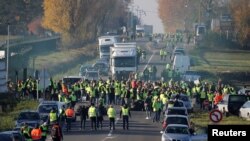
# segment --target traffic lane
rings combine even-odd
[[[160,140],[161,136],[160,132],[160,123],[153,123],[152,120],[146,120],[145,117],[145,112],[132,111],[131,114],[132,114],[132,118],[130,118],[129,125],[129,130],[123,130],[122,123],[122,119],[117,120],[116,123],[116,130],[109,130],[109,122],[107,117],[105,117],[104,126],[102,130],[100,130],[94,131],[90,130],[90,121],[88,120],[86,124],[86,130],[81,131],[79,130],[80,126],[80,122],[78,121],[72,124],[72,131],[68,132],[64,134],[64,140],[68,141],[72,140],[76,141],[85,140],[102,141],[111,140],[118,141],[137,140],[141,140],[146,141],[153,140],[155,139]]]

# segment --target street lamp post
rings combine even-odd
[[[10,28],[10,26],[8,23],[7,30],[7,35],[8,33],[7,38],[7,48],[6,55],[7,53],[6,58],[7,58],[6,61],[6,82],[8,82],[9,72],[9,46],[10,34],[10,30],[9,32]]]

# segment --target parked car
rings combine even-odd
[[[198,72],[194,71],[186,71],[182,76],[182,80],[192,82],[196,80],[200,80],[201,78],[201,76]]]
[[[15,124],[16,128],[21,127],[23,123],[26,123],[32,127],[35,127],[36,124],[40,124],[39,125],[43,123],[43,122],[40,117],[39,112],[32,110],[23,110],[25,111],[21,111],[16,119],[16,120]]]
[[[70,106],[70,103],[61,102],[57,101],[42,101],[38,106],[37,111],[39,112],[41,119],[44,119],[42,120],[47,121],[48,117],[48,116],[50,112],[53,108],[57,111],[57,113],[58,117],[60,112],[63,108],[64,107],[65,109]],[[76,121],[76,116],[74,116],[73,121]]]
[[[217,105],[218,110],[219,110],[225,114],[228,115],[229,113],[231,114],[238,115],[239,113],[239,111],[242,105],[247,101],[248,101],[248,97],[245,95],[235,95],[229,94],[224,96],[222,101],[218,104]]]
[[[250,120],[250,101],[248,101],[244,103],[239,110],[239,116],[248,120]]]
[[[165,116],[172,115],[179,115],[188,116],[188,113],[186,108],[184,107],[171,107],[167,108],[165,112]]]
[[[93,66],[91,64],[87,64],[85,65],[81,65],[79,72],[79,76],[84,76],[86,72],[86,68],[87,69],[91,67]]]
[[[0,132],[0,141],[25,141],[25,140],[21,133],[19,132],[21,131],[3,131],[5,132]]]
[[[184,102],[185,107],[187,108],[188,112],[192,112],[193,110],[193,106],[191,101],[189,97],[185,94],[180,94],[178,99]],[[175,99],[177,94],[172,94],[170,100],[174,100]]]
[[[96,61],[96,63],[95,63],[91,66],[97,70],[99,70],[100,74],[103,75],[108,75],[109,71],[109,64],[103,61]]]
[[[91,68],[86,69],[86,74],[85,72],[84,79],[87,80],[99,80],[100,78],[100,71],[95,68],[91,67]]]
[[[164,129],[161,131],[164,131],[166,127],[170,124],[178,124],[185,125],[189,127],[190,125],[188,116],[178,115],[168,115],[166,116],[165,117],[162,125],[162,129]]]
[[[171,57],[171,61],[173,61],[176,55],[185,55],[186,53],[185,54],[185,49],[181,47],[176,47],[173,51]]]
[[[187,125],[175,124],[169,124],[166,128],[162,135],[161,140],[162,141],[207,141],[207,136],[206,134],[202,134],[198,135],[190,133],[189,127]]]

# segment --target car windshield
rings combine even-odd
[[[20,114],[18,118],[18,120],[39,120],[40,118],[39,114],[34,112],[24,112],[20,113]]]
[[[41,113],[50,113],[50,111],[54,108],[55,108],[57,112],[58,110],[58,109],[57,105],[43,105],[39,106],[38,112]]]
[[[232,102],[246,102],[247,101],[247,97],[242,95],[239,96],[235,95],[236,96],[232,95],[229,97],[231,103]]]
[[[167,111],[167,115],[186,115],[187,114],[185,109],[170,109],[170,107]]]
[[[184,95],[180,95],[179,98],[179,100],[185,101],[189,101],[188,97]],[[172,95],[171,98],[171,99],[175,99],[176,95]]]
[[[182,134],[189,134],[188,129],[187,127],[182,127],[171,126],[167,127],[167,128],[165,132],[166,133]]]
[[[98,72],[87,72],[86,75],[86,77],[93,78],[98,78]]]
[[[94,66],[94,68],[101,69],[108,68],[106,67],[108,66],[103,63],[96,63]]]
[[[113,46],[111,45],[101,45],[100,48],[101,52],[105,53],[109,53],[110,51],[110,46]]]
[[[179,124],[188,125],[188,123],[187,118],[182,117],[178,117],[174,116],[172,117],[167,117],[167,122],[165,123],[172,124]]]

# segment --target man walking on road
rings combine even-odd
[[[127,105],[126,103],[121,109],[120,114],[120,119],[122,115],[123,119],[123,128],[125,131],[125,123],[126,125],[126,129],[129,130],[129,116],[131,119],[131,114],[129,109]]]
[[[110,130],[112,129],[115,130],[115,122],[116,112],[112,105],[111,104],[107,112],[108,118],[109,116]]]

